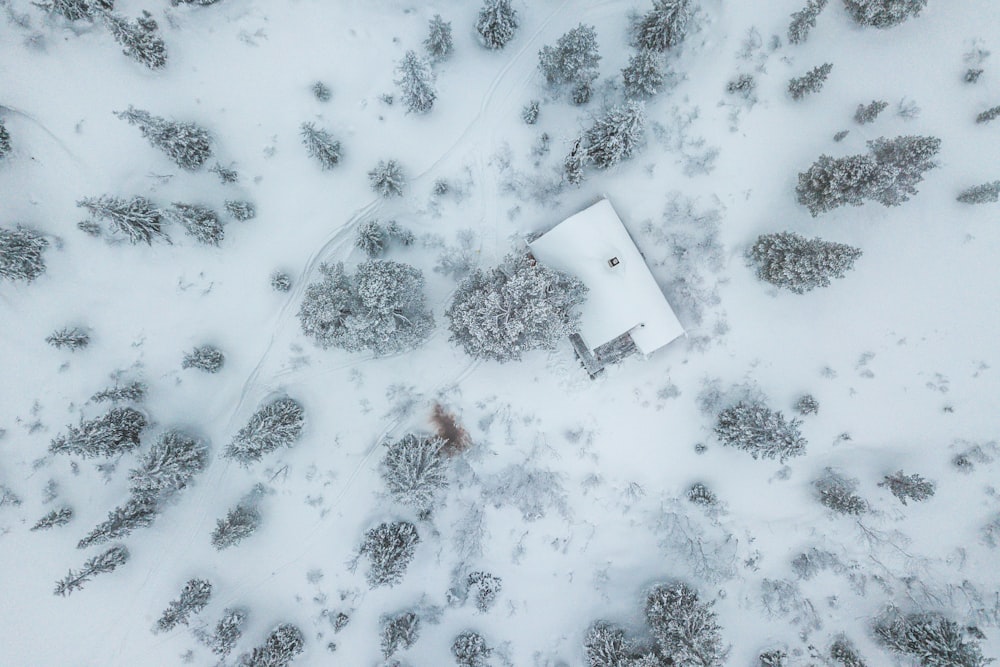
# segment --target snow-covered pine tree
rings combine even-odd
[[[784,650],[778,649],[772,649],[761,653],[758,657],[758,663],[759,667],[786,667],[786,660],[788,656]]]
[[[1000,180],[983,184],[966,189],[957,197],[957,201],[968,204],[991,203],[1000,200]]]
[[[588,662],[588,667],[632,667],[633,663],[632,659],[634,650],[631,642],[627,640],[623,629],[605,621],[597,621],[588,630],[584,640],[584,646]]]
[[[701,603],[697,593],[683,582],[658,585],[648,594],[645,609],[646,618],[652,634],[662,654],[669,660],[669,664],[697,667],[722,667],[728,651],[723,647],[720,627],[717,620],[717,614],[712,610],[713,602]]]
[[[437,96],[434,86],[434,74],[429,63],[417,55],[415,51],[408,49],[396,69],[396,77],[394,81],[400,88],[402,101],[408,113],[426,113],[432,109]]]
[[[308,155],[319,162],[323,170],[330,170],[339,163],[341,156],[341,143],[333,137],[331,133],[323,129],[317,129],[313,123],[307,122],[302,124],[300,134]]]
[[[819,403],[817,399],[810,394],[804,394],[795,402],[794,409],[801,415],[817,414],[819,409]]]
[[[476,631],[465,631],[457,636],[453,642],[451,650],[457,664],[461,667],[483,667],[487,666],[487,660],[493,649],[488,646],[484,638]]]
[[[677,46],[683,41],[687,34],[694,11],[691,0],[653,0],[653,8],[648,13],[641,17],[633,27],[634,41],[641,48],[662,52]]]
[[[242,540],[251,535],[258,529],[262,521],[262,516],[257,506],[255,498],[251,496],[246,498],[229,510],[224,518],[218,520],[216,528],[212,532],[211,539],[212,545],[219,551],[239,544]]]
[[[605,169],[612,167],[633,156],[642,141],[646,119],[644,103],[631,101],[621,106],[614,106],[598,119],[584,134],[584,148],[587,159],[598,168]]]
[[[492,608],[496,601],[499,594],[503,588],[502,579],[494,574],[483,571],[475,571],[468,574],[466,580],[466,584],[470,592],[474,592],[476,608],[482,613],[486,613]]]
[[[460,283],[445,314],[450,322],[451,340],[461,346],[469,356],[503,362],[520,359],[524,352],[539,349],[553,349],[557,342],[577,329],[580,314],[573,308],[584,301],[586,288],[579,280],[521,256],[507,256],[502,265],[487,271],[475,269]]]
[[[226,608],[211,635],[206,633],[199,635],[199,639],[215,654],[224,659],[229,655],[242,635],[242,630],[248,615],[245,609],[239,608]]]
[[[804,454],[806,442],[799,429],[801,422],[796,419],[786,421],[781,412],[772,410],[759,401],[742,401],[720,412],[714,431],[723,445],[747,451],[754,458],[777,459],[783,463],[787,458]]]
[[[153,631],[155,633],[170,631],[179,624],[187,625],[191,615],[196,614],[206,607],[211,597],[212,591],[212,585],[208,580],[198,579],[190,579],[184,586],[178,598],[171,601],[155,625]]]
[[[148,200],[141,196],[135,196],[128,199],[105,195],[98,197],[85,198],[77,202],[78,206],[86,209],[94,218],[108,221],[112,232],[123,234],[132,245],[144,242],[151,245],[154,238],[161,238],[169,242],[169,238],[163,229],[163,219],[160,211]]]
[[[386,230],[378,220],[370,219],[361,223],[358,227],[355,239],[355,246],[361,250],[370,258],[379,256],[384,253],[388,242],[388,236]]]
[[[46,268],[43,253],[49,247],[49,242],[41,233],[29,228],[18,226],[13,229],[0,228],[0,278],[13,281],[20,280],[30,282],[42,275]]]
[[[868,667],[867,663],[863,660],[853,643],[846,636],[838,636],[830,646],[830,657],[836,662],[844,667]]]
[[[433,327],[433,315],[427,307],[423,290],[424,280],[422,272],[412,266],[386,260],[370,260],[360,264],[352,277],[347,276],[342,264],[321,266],[322,280],[307,287],[298,316],[304,333],[313,338],[322,348],[337,347],[350,351],[367,351],[382,355],[414,348],[426,339]]]
[[[873,622],[873,630],[876,640],[890,650],[919,661],[920,667],[984,667],[992,661],[983,656],[979,641],[982,636],[982,632],[973,627],[962,628],[959,624],[935,612],[904,614],[892,607]]]
[[[46,530],[53,527],[65,525],[70,522],[74,515],[72,507],[64,506],[51,511],[42,517],[34,524],[30,530],[34,531],[41,530]]]
[[[211,345],[203,345],[194,348],[191,352],[185,354],[182,360],[182,369],[193,368],[210,373],[216,373],[220,371],[224,364],[225,358],[221,350]]]
[[[129,485],[131,494],[136,497],[164,499],[184,489],[198,473],[202,471],[207,464],[207,448],[205,444],[192,436],[177,430],[171,430],[161,434],[156,443],[140,457],[138,466],[129,472]]]
[[[292,284],[291,278],[287,273],[280,271],[274,271],[270,277],[270,282],[272,289],[278,292],[286,292],[290,291]]]
[[[748,251],[748,258],[756,268],[757,278],[801,295],[818,287],[828,287],[831,283],[831,278],[843,278],[862,254],[862,250],[847,245],[823,240],[819,238],[808,239],[792,232],[761,235]]]
[[[428,36],[423,43],[426,50],[433,62],[439,62],[445,60],[450,57],[453,51],[453,42],[451,22],[444,21],[440,14],[436,14],[429,20]]]
[[[70,570],[65,578],[58,581],[53,594],[65,597],[74,591],[82,589],[83,585],[96,575],[111,572],[127,562],[130,554],[125,546],[117,545],[87,560],[80,571]]]
[[[174,220],[183,226],[187,234],[202,244],[218,246],[224,238],[224,228],[217,214],[211,209],[202,205],[174,202],[167,213]]]
[[[383,657],[387,660],[393,656],[397,651],[409,649],[419,637],[420,629],[420,617],[411,611],[382,619],[381,648]]]
[[[283,623],[276,627],[268,636],[263,645],[254,649],[251,653],[241,656],[239,667],[287,667],[295,657],[303,652],[305,641],[301,630],[295,625],[288,623]]]
[[[1000,105],[993,107],[986,110],[977,115],[976,119],[976,123],[981,124],[989,122],[999,117],[1000,117]]]
[[[446,441],[439,437],[408,434],[397,440],[387,443],[387,450],[381,464],[381,475],[391,496],[398,502],[411,506],[419,510],[427,510],[431,508],[440,490],[448,486],[446,462],[442,454]]]
[[[658,52],[648,49],[640,49],[630,57],[628,65],[622,70],[625,98],[630,99],[641,99],[650,98],[661,92],[665,83],[662,58]]]
[[[844,4],[852,17],[858,24],[882,29],[896,26],[911,17],[917,16],[927,4],[927,0],[844,0]]]
[[[532,100],[522,108],[521,117],[524,123],[528,125],[533,125],[537,122],[540,108],[538,100]]]
[[[224,206],[228,214],[236,220],[242,222],[250,220],[256,217],[256,207],[253,202],[244,200],[225,200]]]
[[[145,383],[138,381],[134,381],[122,385],[118,385],[99,391],[92,395],[90,400],[95,403],[108,402],[115,403],[124,402],[141,403],[144,399],[148,388]]]
[[[229,167],[225,167],[217,162],[208,170],[212,173],[215,173],[223,184],[229,184],[238,182],[239,178],[239,173],[235,168]]]
[[[212,155],[212,140],[209,132],[195,123],[175,121],[153,115],[147,111],[134,108],[131,104],[125,112],[114,112],[116,116],[137,127],[151,145],[163,151],[176,164],[183,169],[193,171],[201,168]]]
[[[50,446],[50,452],[76,454],[86,458],[107,457],[133,450],[139,446],[141,432],[147,427],[147,420],[141,413],[131,407],[114,407],[104,415],[88,421],[82,421],[78,427],[69,426],[67,435],[60,435],[53,439]]]
[[[512,40],[519,25],[519,21],[516,11],[512,8],[510,0],[484,0],[483,5],[479,12],[475,27],[481,39],[481,43],[487,48],[494,50],[501,50]]]
[[[901,469],[894,474],[885,476],[878,486],[887,488],[903,505],[907,505],[907,500],[913,500],[919,502],[929,499],[935,494],[935,483],[928,480],[917,474],[905,475]]]
[[[158,25],[149,12],[144,10],[136,20],[132,21],[121,15],[110,11],[101,12],[101,16],[112,35],[123,48],[123,53],[152,70],[162,69],[166,65],[167,59],[167,53],[165,43],[159,35]]]
[[[545,76],[548,87],[557,88],[566,85],[571,86],[575,89],[583,87],[589,88],[599,74],[598,66],[601,56],[599,55],[595,27],[581,23],[560,37],[554,46],[544,46],[539,53],[539,68]]]
[[[883,111],[888,107],[888,102],[876,100],[867,105],[859,104],[854,117],[855,122],[859,124],[867,124],[873,122],[878,116]]]
[[[388,237],[404,246],[409,246],[413,244],[415,240],[413,232],[399,225],[395,220],[391,220],[385,225],[385,230]]]
[[[0,160],[4,159],[12,150],[10,133],[8,131],[2,118],[0,118]]]
[[[887,139],[883,137],[867,142],[869,150],[881,169],[889,176],[882,181],[876,181],[876,187],[871,188],[871,197],[885,206],[895,206],[908,201],[911,195],[917,194],[916,185],[923,180],[923,173],[939,165],[934,159],[940,149],[941,140],[933,137],[908,135]]]
[[[244,427],[237,433],[225,451],[224,456],[238,461],[241,465],[246,466],[260,460],[264,455],[282,447],[291,447],[301,435],[304,425],[304,408],[296,401],[288,397],[277,399],[259,408]]]
[[[585,161],[587,156],[585,150],[582,146],[582,139],[578,139],[574,144],[572,151],[564,158],[562,168],[562,176],[565,181],[571,185],[577,186],[581,184],[583,179]]]
[[[866,512],[868,508],[867,503],[855,492],[858,484],[857,480],[843,476],[830,468],[826,468],[822,476],[812,483],[817,491],[820,503],[838,513],[857,516]]]
[[[801,77],[792,78],[789,82],[788,87],[788,91],[793,100],[800,100],[808,94],[819,92],[821,90],[833,67],[832,63],[826,63],[814,68]]]
[[[401,581],[414,554],[416,546],[420,540],[416,527],[408,522],[383,523],[367,531],[359,553],[368,558],[370,566],[366,574],[366,579],[372,589],[382,586],[393,586]]]
[[[874,193],[885,187],[892,179],[892,173],[880,164],[873,155],[858,155],[836,158],[826,155],[821,155],[808,171],[799,173],[796,191],[798,203],[807,206],[813,217],[844,205],[860,206]]]
[[[78,542],[77,548],[82,549],[111,540],[127,536],[136,529],[151,526],[160,511],[159,504],[155,498],[132,496],[122,505],[117,507],[110,511],[106,520],[98,525],[94,529]]]
[[[47,343],[58,349],[65,348],[74,351],[87,347],[90,342],[90,336],[85,330],[78,327],[65,327],[55,331],[44,339]]]
[[[381,160],[368,174],[369,179],[372,190],[384,198],[402,196],[407,181],[397,160],[391,159],[387,161]]]
[[[807,39],[810,31],[816,26],[817,18],[828,3],[828,0],[808,0],[805,7],[791,15],[791,21],[789,25],[787,35],[789,43],[794,44],[804,43]]]
[[[31,3],[50,14],[58,15],[70,21],[85,20],[95,20],[102,12],[113,10],[114,0],[43,0]]]

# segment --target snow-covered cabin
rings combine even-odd
[[[589,290],[581,312],[580,330],[570,338],[587,369],[593,376],[605,366],[636,352],[648,355],[684,334],[684,330],[623,223],[608,200],[602,199],[597,203],[570,217],[529,243],[531,255],[544,265],[577,277]]]

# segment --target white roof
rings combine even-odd
[[[622,222],[607,199],[603,200],[572,216],[529,244],[533,256],[542,264],[577,277],[590,289],[582,307],[580,335],[589,348],[593,349],[629,331],[640,352],[648,354],[672,341],[685,332]],[[608,262],[615,257],[620,262],[612,268]]]

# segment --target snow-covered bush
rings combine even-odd
[[[668,659],[670,664],[686,667],[722,667],[727,654],[722,642],[721,629],[717,621],[717,614],[712,610],[713,602],[704,603],[699,601],[697,593],[684,583],[679,582],[657,586],[647,596],[645,612],[648,625],[662,655]]]
[[[540,108],[538,100],[532,100],[522,108],[521,117],[524,123],[530,125],[534,125],[537,121]]]
[[[417,347],[426,339],[433,327],[433,316],[425,304],[423,273],[414,267],[386,260],[370,260],[359,265],[353,277],[347,275],[342,264],[321,266],[322,280],[307,286],[298,315],[303,332],[323,348],[336,347],[351,351],[369,351],[381,356]]]
[[[383,657],[387,660],[398,651],[410,648],[418,639],[420,631],[420,618],[411,610],[383,620],[381,636],[381,649]]]
[[[241,656],[238,667],[287,667],[293,659],[304,651],[305,639],[300,629],[293,624],[283,623],[276,627],[268,636],[264,644],[255,648],[251,653]]]
[[[19,226],[14,229],[6,229],[0,228],[0,278],[13,281],[20,280],[30,282],[42,275],[46,268],[43,254],[49,245],[49,241],[40,233],[32,229]]]
[[[806,6],[802,9],[792,14],[787,33],[789,43],[794,44],[804,43],[807,40],[810,30],[816,26],[817,17],[828,4],[828,0],[808,0]]]
[[[801,415],[817,414],[819,409],[819,403],[817,399],[810,394],[805,394],[798,399],[793,408]]]
[[[845,667],[868,667],[867,663],[864,661],[851,641],[846,636],[840,636],[835,639],[830,648],[830,657],[837,663]]]
[[[473,631],[465,631],[457,636],[451,645],[451,651],[457,664],[461,667],[486,667],[488,656],[492,653],[492,649],[487,645],[484,638],[478,633]]]
[[[101,15],[109,31],[117,42],[123,47],[123,53],[152,70],[162,69],[166,65],[167,59],[166,45],[159,35],[158,25],[149,12],[144,10],[141,15],[133,21],[119,14],[108,11],[102,12]]]
[[[981,632],[974,628],[965,627],[935,612],[904,614],[891,607],[875,621],[872,628],[877,641],[891,651],[908,656],[924,667],[984,667],[991,661],[983,656],[980,644]]]
[[[130,554],[125,546],[117,545],[87,560],[79,571],[69,570],[67,576],[58,581],[54,590],[54,594],[65,597],[74,591],[82,589],[83,585],[96,575],[111,572],[127,562]]]
[[[582,139],[576,141],[572,150],[564,159],[562,166],[562,179],[571,185],[580,185],[583,179],[586,156],[586,151],[582,148]]]
[[[907,505],[907,500],[922,501],[929,499],[935,494],[935,483],[928,480],[917,474],[905,475],[901,469],[894,474],[884,476],[883,480],[877,486],[887,488],[903,505]]]
[[[704,483],[698,482],[691,485],[688,489],[686,496],[689,502],[706,507],[712,507],[718,504],[718,498],[715,493],[710,490]]]
[[[317,129],[313,123],[307,122],[301,125],[300,135],[308,155],[319,162],[323,170],[331,169],[339,163],[341,156],[341,143],[333,137],[331,133],[323,129]]]
[[[847,245],[823,240],[819,238],[808,239],[793,232],[778,233],[761,235],[749,249],[747,255],[749,260],[755,267],[758,278],[801,295],[818,287],[828,287],[831,283],[831,278],[843,278],[862,254],[862,250]]]
[[[861,25],[879,28],[888,28],[899,24],[911,17],[917,16],[926,5],[928,0],[844,0],[844,4],[854,20]]]
[[[311,90],[316,99],[321,102],[328,102],[332,97],[332,92],[328,85],[321,81],[317,81],[312,84]]]
[[[187,234],[202,244],[218,246],[224,238],[224,228],[217,214],[211,209],[201,205],[174,202],[168,214],[171,218],[183,226]]]
[[[998,105],[979,113],[976,118],[976,123],[980,124],[989,122],[999,117],[1000,117],[1000,105]]]
[[[480,571],[474,571],[469,574],[466,579],[466,584],[470,592],[474,591],[476,608],[482,613],[486,613],[495,603],[497,598],[503,587],[501,578],[488,572]]]
[[[141,432],[147,427],[147,420],[141,413],[131,407],[115,407],[103,415],[92,420],[82,421],[79,426],[69,426],[67,435],[58,435],[50,444],[50,452],[76,454],[85,458],[108,457],[132,450],[139,446]]]
[[[212,634],[204,633],[200,634],[199,638],[214,654],[226,658],[241,638],[243,626],[247,618],[247,611],[241,608],[227,608],[218,622]]]
[[[822,88],[832,69],[833,65],[830,62],[814,68],[804,75],[800,77],[793,78],[789,81],[788,88],[789,93],[794,100],[800,100],[808,94],[819,92]]]
[[[728,82],[726,88],[727,93],[741,97],[746,100],[753,100],[757,84],[755,78],[749,74],[741,74]]]
[[[11,141],[11,137],[2,118],[0,118],[0,160],[4,159],[12,151]]]
[[[663,88],[666,81],[664,71],[663,59],[659,53],[650,49],[640,49],[630,57],[628,64],[622,71],[624,86],[624,94],[627,99],[639,99],[650,98],[658,94]]]
[[[273,290],[280,292],[286,292],[290,291],[292,284],[291,278],[287,273],[280,271],[274,271],[270,277],[270,284]]]
[[[186,488],[193,478],[206,467],[208,458],[206,444],[191,436],[176,429],[162,433],[155,444],[140,457],[138,466],[129,472],[129,483],[130,491],[133,496],[160,499],[168,497]]]
[[[30,530],[34,531],[39,530],[46,530],[55,527],[64,525],[70,522],[75,514],[72,507],[64,506],[59,508],[52,510],[39,519]]]
[[[430,58],[435,62],[439,62],[449,58],[454,49],[451,22],[444,21],[440,14],[436,14],[429,20],[428,32],[428,36],[424,41],[424,46]]]
[[[1000,180],[983,184],[966,189],[957,197],[957,201],[968,204],[992,203],[1000,200]]]
[[[388,242],[388,235],[386,230],[378,220],[370,219],[361,223],[358,227],[355,238],[355,246],[361,250],[369,257],[377,257],[384,253]]]
[[[239,179],[238,171],[234,168],[230,167],[225,167],[217,162],[208,170],[212,173],[215,173],[223,184],[236,183]]]
[[[602,116],[596,119],[594,124],[583,134],[585,157],[598,168],[607,169],[633,156],[642,141],[646,119],[644,104],[632,101],[620,106],[615,106]]]
[[[190,616],[199,612],[207,606],[212,594],[212,586],[209,581],[201,579],[191,579],[184,586],[178,598],[171,601],[156,623],[154,633],[170,631],[179,624],[187,625]]]
[[[152,115],[147,111],[129,106],[125,112],[115,112],[116,116],[137,127],[150,144],[166,153],[174,163],[183,169],[192,171],[200,168],[212,155],[211,136],[207,130],[191,122],[179,122]]]
[[[853,515],[859,515],[865,513],[868,508],[867,502],[855,493],[858,484],[857,480],[842,475],[827,467],[822,476],[813,482],[815,488],[818,494],[819,501],[825,506],[840,514]]]
[[[501,265],[488,271],[476,269],[460,283],[446,312],[452,341],[462,346],[466,353],[474,357],[502,361],[519,360],[524,352],[536,349],[553,349],[558,341],[576,330],[580,316],[573,307],[583,302],[586,288],[578,279],[556,271],[523,256],[508,256]]]
[[[236,220],[242,222],[250,220],[256,217],[256,207],[253,202],[244,200],[225,200],[224,206],[228,214]]]
[[[244,427],[236,434],[224,453],[225,457],[234,459],[245,466],[260,460],[264,455],[282,447],[290,447],[300,438],[304,425],[304,409],[298,402],[290,398],[279,398],[259,408]]]
[[[566,85],[576,88],[589,87],[598,76],[598,64],[601,58],[599,54],[595,28],[581,23],[560,37],[554,46],[544,46],[539,53],[539,68],[545,76],[548,86],[557,88]]]
[[[387,161],[380,160],[376,167],[368,172],[369,181],[373,191],[385,198],[397,196],[402,196],[406,183],[406,179],[401,167],[396,160],[391,159]]]
[[[773,649],[761,653],[758,657],[758,663],[759,667],[785,667],[787,663],[786,662],[787,654],[784,650],[778,649]]]
[[[409,50],[404,55],[403,59],[396,68],[396,77],[394,81],[401,90],[401,99],[408,113],[426,113],[432,109],[437,96],[434,86],[434,74],[429,63],[424,59],[418,56],[415,51]]]
[[[216,373],[220,371],[224,364],[225,358],[221,350],[211,345],[196,346],[191,352],[185,354],[182,360],[182,369],[193,368],[210,373]]]
[[[88,332],[78,327],[65,327],[55,331],[44,339],[49,344],[58,349],[66,349],[73,351],[87,347],[90,342],[90,336]]]
[[[32,4],[51,14],[58,15],[70,21],[85,20],[94,20],[103,12],[113,10],[114,0],[43,0]]]
[[[859,104],[853,119],[859,124],[867,124],[873,122],[888,106],[888,102],[876,100],[867,105]]]
[[[788,458],[805,454],[806,441],[799,431],[800,421],[796,419],[786,421],[780,411],[771,410],[760,401],[742,401],[720,412],[714,430],[716,435],[723,445],[737,448],[748,452],[755,458],[777,459],[783,462]]]
[[[387,450],[381,464],[381,476],[390,494],[397,502],[414,507],[418,510],[430,510],[439,492],[448,486],[446,462],[441,450],[447,443],[440,437],[408,434],[397,440],[387,444]]]
[[[597,621],[588,630],[584,640],[584,646],[588,662],[588,667],[633,667],[633,647],[631,642],[627,640],[623,629],[604,621]]]
[[[643,16],[639,18],[633,27],[633,39],[637,46],[661,52],[678,46],[685,38],[689,30],[692,17],[695,9],[691,0],[653,0],[653,9]]]
[[[412,558],[420,539],[415,526],[408,522],[395,522],[391,523],[383,523],[367,531],[359,551],[360,555],[368,557],[369,567],[366,578],[372,589],[382,586],[393,586],[401,581]]]
[[[81,549],[97,544],[127,536],[136,529],[151,526],[161,509],[156,498],[141,496],[131,496],[126,502],[110,511],[106,520],[98,525],[94,529],[78,542],[77,547]]]
[[[415,236],[411,230],[401,227],[394,219],[385,224],[385,230],[388,237],[404,246],[409,246],[413,244],[415,240]]]
[[[479,12],[475,26],[481,42],[485,47],[494,50],[501,50],[512,40],[519,25],[519,21],[516,11],[512,8],[510,0],[484,0],[483,5]]]
[[[225,517],[217,520],[217,524],[211,535],[211,543],[219,551],[239,544],[242,540],[251,535],[258,529],[262,521],[262,516],[257,506],[256,495],[252,493],[227,512]]]
[[[112,231],[123,234],[131,244],[143,242],[150,244],[157,237],[170,241],[163,229],[163,220],[160,210],[144,197],[136,196],[127,199],[108,195],[97,197],[85,198],[77,202],[77,205],[87,210],[94,218],[108,221]]]
[[[138,381],[134,381],[123,385],[118,385],[99,391],[92,395],[90,400],[96,403],[107,402],[115,403],[124,402],[141,403],[144,399],[148,388],[145,383]]]

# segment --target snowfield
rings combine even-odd
[[[1000,659],[1000,264],[1000,204],[956,202],[962,190],[1000,178],[1000,120],[976,124],[976,115],[1000,103],[1000,57],[965,54],[1000,49],[1000,4],[992,0],[930,0],[920,14],[886,30],[856,25],[840,0],[830,0],[804,44],[787,44],[788,18],[804,1],[732,2],[702,0],[684,43],[664,56],[677,82],[646,102],[644,143],[634,156],[605,171],[590,167],[577,187],[563,181],[563,160],[598,115],[623,101],[621,69],[630,61],[629,14],[649,12],[650,3],[619,0],[513,0],[521,24],[505,49],[488,51],[476,39],[480,2],[224,0],[209,6],[152,0],[116,0],[115,11],[132,19],[149,10],[167,46],[167,65],[153,72],[127,57],[99,20],[66,21],[25,0],[0,0],[0,119],[11,135],[11,153],[0,160],[0,228],[31,227],[46,235],[45,272],[33,281],[0,282],[0,666],[218,664],[203,640],[228,608],[248,611],[241,636],[222,664],[235,665],[282,622],[297,625],[305,641],[293,665],[451,665],[454,638],[475,630],[492,650],[485,664],[548,667],[590,665],[583,638],[596,620],[619,624],[642,653],[654,645],[643,609],[653,585],[683,580],[716,612],[727,665],[754,667],[763,651],[784,650],[788,667],[836,665],[829,646],[846,635],[870,666],[985,663],[924,662],[887,650],[871,630],[886,609],[943,614],[988,658]],[[462,277],[473,267],[492,268],[541,232],[605,196],[612,202],[688,333],[644,360],[633,356],[590,381],[567,340],[506,363],[472,358],[449,339],[447,309]],[[354,245],[359,224],[394,221],[415,236],[412,246],[392,241],[382,258],[418,267],[435,325],[423,345],[384,355],[320,348],[302,333],[297,312],[324,262],[353,269],[368,257]],[[796,199],[797,176],[820,157],[865,154],[867,141],[904,135],[937,136],[942,146],[915,195],[901,206],[843,206],[814,218]],[[130,496],[129,472],[170,428],[185,431],[208,445],[207,463],[185,488],[164,501],[153,524],[86,550],[76,543]],[[170,240],[133,245],[109,233],[93,238],[76,226],[89,215],[76,202],[101,195],[143,196],[159,207],[198,203],[217,211],[226,232],[218,247],[199,243],[176,222],[165,223]],[[744,253],[758,236],[786,230],[862,249],[853,269],[827,286],[799,295],[758,280]],[[448,481],[429,509],[404,504],[390,494],[380,474],[388,444],[408,434],[432,434],[451,418],[466,433],[444,455]],[[110,458],[49,453],[50,441],[113,407],[89,397],[133,380],[149,388],[137,407],[149,422],[137,448]],[[713,431],[722,408],[753,397],[800,423],[806,453],[780,462],[723,445]],[[579,106],[546,87],[537,53],[580,23],[595,26],[601,59],[591,101]],[[438,13],[453,26],[454,54],[433,66],[437,97],[429,113],[406,113],[393,77],[407,50],[422,52],[429,20]],[[131,106],[165,118],[195,123],[211,132],[213,156],[198,170],[181,169],[116,113]],[[302,433],[247,467],[222,453],[261,406],[285,396],[305,409]],[[358,552],[369,528],[402,520],[415,526],[420,539],[399,584],[369,587],[369,557]],[[128,547],[129,561],[65,597],[52,594],[57,581],[116,543]],[[217,551],[210,539],[218,521],[243,500],[259,509],[260,528],[234,546]],[[160,615],[194,578],[212,582],[211,600],[185,623],[154,634]],[[820,503],[815,483],[828,469],[855,482],[865,511],[841,514]],[[387,659],[380,648],[384,618],[409,611],[421,618],[416,642]],[[337,166],[323,170],[301,143],[303,122],[328,131],[342,144]],[[935,482],[934,497],[902,503],[878,482],[900,470]],[[380,198],[370,187],[368,172],[389,158],[398,161],[407,180],[401,197]],[[821,90],[793,102],[787,81],[828,61],[834,67]],[[217,374],[182,367],[183,356],[202,344],[218,347],[226,358]],[[92,340],[83,350],[54,349],[44,339],[62,327],[81,327]],[[487,572],[502,580],[494,601],[479,608],[467,576]],[[67,525],[32,531],[37,519],[61,506],[74,509]],[[225,200],[250,200],[257,216],[240,222],[225,213]],[[876,99],[889,104],[873,123],[855,123],[855,109]],[[752,100],[725,91],[738,74],[754,75]],[[800,415],[795,404],[806,393],[818,400],[818,413]],[[208,169],[217,162],[240,175],[228,185]],[[716,497],[706,505],[688,499],[696,482]],[[538,99],[537,124],[524,123],[521,109]],[[289,274],[288,292],[271,289],[274,271]],[[331,88],[326,103],[311,91],[318,80]],[[974,65],[985,70],[974,84],[962,79]]]

